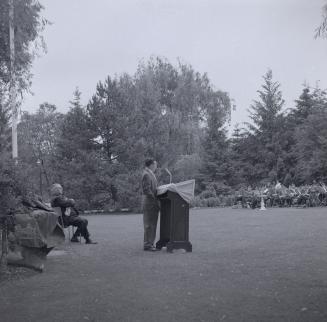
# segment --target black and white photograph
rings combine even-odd
[[[0,322],[327,322],[327,0],[0,0]]]

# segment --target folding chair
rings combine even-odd
[[[68,230],[68,236],[70,242],[71,240],[71,239],[74,234],[74,226],[71,226],[65,227],[64,224],[62,212],[60,207],[53,207],[53,210],[60,216],[61,220],[61,224],[59,223],[63,230]],[[70,207],[68,207],[67,209],[66,207],[65,215],[68,216],[69,216],[71,211]],[[79,236],[79,240],[81,244],[81,236]]]

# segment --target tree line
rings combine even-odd
[[[61,182],[68,193],[77,200],[82,208],[137,208],[140,203],[140,178],[145,158],[152,157],[158,161],[161,170],[168,168],[174,173],[174,182],[192,178],[201,172],[206,142],[215,136],[217,128],[219,133],[230,116],[231,106],[230,98],[226,92],[214,89],[206,74],[201,74],[193,70],[191,66],[181,63],[176,67],[164,59],[156,57],[145,63],[140,63],[134,76],[125,74],[114,78],[108,77],[96,85],[95,91],[86,106],[82,106],[80,98],[81,94],[76,88],[66,114],[60,113],[54,105],[47,103],[42,104],[36,113],[23,113],[18,129],[19,135],[18,142],[20,149],[20,162],[25,164],[24,175],[35,180],[30,180],[34,190],[41,192],[40,180],[45,187],[54,182]],[[162,183],[169,176],[162,170],[158,175]]]
[[[260,185],[278,180],[287,186],[292,183],[298,185],[310,183],[314,180],[326,181],[327,153],[327,104],[326,91],[318,87],[312,88],[305,85],[297,100],[289,106],[285,106],[280,85],[274,78],[271,70],[266,71],[257,96],[248,110],[250,122],[236,126],[231,136],[227,132],[232,108],[232,101],[227,91],[217,89],[210,80],[208,75],[195,71],[192,66],[179,61],[176,67],[164,58],[154,57],[145,62],[140,62],[134,75],[124,74],[114,77],[109,76],[95,85],[94,93],[86,105],[81,104],[81,93],[77,88],[74,92],[67,113],[58,112],[63,109],[48,102],[41,104],[35,113],[23,112],[18,129],[19,161],[13,164],[11,158],[10,112],[8,102],[10,71],[10,57],[8,49],[8,1],[0,0],[0,188],[2,213],[14,208],[20,196],[31,191],[47,198],[47,187],[54,182],[61,183],[69,195],[77,200],[81,208],[102,208],[106,209],[123,208],[137,209],[140,204],[140,185],[139,181],[145,157],[154,157],[160,165],[158,176],[161,183],[168,183],[167,167],[173,174],[174,182],[196,178],[196,194],[205,195],[207,191],[213,191],[217,196],[227,194],[242,187]],[[16,53],[15,70],[17,74],[17,91],[23,95],[29,87],[31,79],[30,69],[34,56],[30,48],[32,44],[42,44],[42,31],[48,22],[41,15],[42,7],[37,1],[22,0],[15,3],[16,37]]]
[[[180,63],[176,67],[165,59],[155,57],[144,63],[140,63],[134,75],[123,74],[114,78],[108,77],[96,85],[95,92],[84,107],[81,103],[81,93],[77,88],[69,104],[69,111],[63,114],[51,103],[42,103],[36,113],[23,112],[18,129],[19,135],[20,162],[23,167],[23,175],[29,183],[29,189],[46,196],[48,186],[54,182],[60,182],[68,193],[78,201],[81,208],[104,209],[127,208],[138,209],[140,202],[140,178],[145,158],[154,157],[159,163],[158,177],[161,183],[168,183],[168,176],[163,169],[168,168],[173,174],[173,182],[196,178],[196,194],[213,189],[217,196],[248,186],[262,185],[278,181],[287,186],[291,184],[298,185],[327,180],[327,95],[322,89],[305,86],[292,107],[287,109],[283,99],[280,84],[273,79],[272,71],[268,70],[263,77],[263,82],[256,99],[248,110],[251,122],[236,126],[231,137],[227,131],[232,105],[228,92],[215,89],[207,75],[198,73],[189,65]]]

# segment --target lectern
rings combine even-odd
[[[163,247],[167,247],[167,252],[173,252],[174,249],[184,249],[188,252],[192,252],[192,245],[189,240],[189,204],[176,192],[168,190],[164,193],[157,196],[161,203],[160,218],[160,240],[156,244],[156,248],[160,249]]]

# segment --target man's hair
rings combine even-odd
[[[63,189],[61,185],[57,183],[53,184],[50,188],[50,195],[53,199],[53,197],[57,197],[63,194]]]
[[[145,160],[145,166],[148,167],[152,165],[155,161],[154,159],[149,159],[151,158]]]

